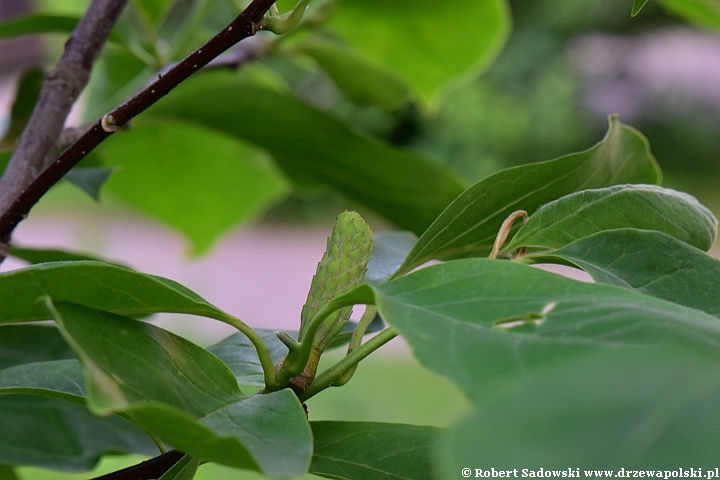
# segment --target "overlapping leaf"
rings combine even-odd
[[[183,83],[168,96],[148,111],[149,115],[180,118],[186,121],[198,123],[240,137],[266,149],[293,180],[301,185],[325,183],[347,197],[371,207],[401,227],[421,233],[463,189],[462,185],[450,170],[417,154],[393,148],[359,134],[329,115],[311,107],[289,93],[279,92],[223,72],[212,72]]]
[[[369,261],[365,277],[365,281],[372,284],[379,284],[388,280],[395,273],[405,260],[417,241],[417,236],[411,232],[382,232],[375,235],[373,239],[373,252]]]
[[[376,302],[383,319],[398,330],[410,345],[415,356],[427,367],[451,379],[473,399],[489,395],[497,386],[528,374],[541,365],[570,360],[574,355],[593,350],[644,349],[665,345],[719,361],[720,323],[718,319],[703,312],[612,286],[582,283],[514,262],[480,259],[466,259],[429,267],[374,288]]]
[[[94,467],[104,454],[124,452],[150,456],[158,454],[158,449],[146,434],[126,420],[115,416],[99,418],[91,414],[86,407],[55,398],[47,398],[31,395],[9,395],[0,397],[0,462],[6,463],[30,465],[47,468],[66,470],[88,470]]]
[[[440,478],[433,463],[435,445],[439,438],[441,430],[434,427],[379,423],[357,422],[311,422],[315,443],[315,449],[309,473],[329,478],[352,480],[356,479],[371,480],[427,480]]]
[[[622,229],[602,232],[578,240],[549,255],[568,261],[589,273],[595,281],[615,285],[707,312],[716,317],[720,316],[720,298],[717,294],[717,289],[720,284],[720,261],[692,246],[660,232],[631,229]]]
[[[240,223],[255,218],[288,192],[288,184],[267,155],[258,149],[224,133],[201,126],[175,121],[137,122],[130,133],[116,135],[100,148],[106,165],[121,166],[107,185],[108,190],[130,204],[176,227],[191,239],[197,253],[207,250],[220,234]]]
[[[361,53],[397,72],[407,81],[427,100],[436,97],[441,86],[453,78],[472,73],[476,74],[489,65],[502,48],[510,31],[510,17],[508,5],[502,0],[435,2],[427,0],[398,0],[390,2],[382,0],[342,0],[337,2],[335,13],[329,25]]]
[[[492,175],[470,187],[454,201],[448,207],[423,234],[400,269],[402,274],[432,259],[445,259],[488,255],[500,225],[514,211],[522,209],[531,214],[543,204],[577,191],[627,183],[659,183],[660,173],[645,137],[631,127],[621,124],[616,117],[611,116],[609,130],[604,139],[591,149],[547,162],[526,165],[505,170]]]
[[[31,325],[0,325],[0,371],[13,366],[31,363],[75,358],[73,353],[56,328],[47,326]]]
[[[315,38],[309,41],[305,41],[296,47],[298,51],[314,59],[318,64],[333,80],[339,89],[350,99],[359,105],[368,106],[378,106],[388,111],[396,111],[410,100],[411,95],[408,86],[386,69],[372,64],[349,49],[339,47],[337,44]]]
[[[66,339],[81,360],[87,376],[87,401],[90,409],[99,414],[121,413],[174,447],[195,457],[236,467],[262,471],[275,478],[287,478],[303,474],[307,469],[312,451],[312,438],[303,408],[294,393],[289,390],[247,397],[242,394],[232,373],[225,364],[208,351],[157,327],[118,315],[64,302],[51,302],[46,298],[46,303]]]
[[[160,480],[193,480],[201,461],[188,455],[186,455],[158,479]]]
[[[47,295],[58,301],[66,301],[125,315],[141,315],[158,312],[184,313],[219,318],[226,315],[190,290],[168,279],[140,273],[118,266],[96,262],[65,262],[41,264],[0,274],[0,302],[3,306],[0,316],[0,323],[24,322],[49,319],[50,315],[42,302],[38,302],[39,298]]]
[[[586,190],[569,195],[544,205],[534,213],[504,250],[511,251],[522,246],[540,248],[560,248],[578,239],[606,230],[633,228],[663,232],[700,249],[708,251],[713,244],[717,233],[717,220],[712,213],[692,196],[672,190],[650,185],[621,185],[600,189]]]
[[[684,472],[703,475],[716,469],[720,431],[720,411],[717,407],[720,397],[720,369],[716,362],[709,362],[692,355],[674,355],[668,352],[623,353],[604,351],[596,355],[555,365],[530,377],[515,391],[481,407],[476,415],[461,422],[454,433],[448,449],[449,467],[445,472],[446,478],[458,477],[463,467],[481,468],[485,471],[517,468],[535,472],[542,468],[544,476],[555,476],[553,472],[577,473],[580,478],[604,475],[603,471],[612,471],[611,477],[620,470],[650,470],[653,475],[664,471],[677,472],[681,465]]]

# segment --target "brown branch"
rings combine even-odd
[[[166,73],[158,75],[158,79],[123,104],[104,116],[85,134],[69,147],[25,188],[16,197],[0,216],[0,262],[4,259],[13,230],[28,214],[37,201],[75,165],[91,151],[120,127],[148,108],[186,79],[209,63],[223,52],[243,39],[254,35],[260,27],[264,16],[275,0],[253,0],[251,4],[230,24],[205,44],[176,65]]]
[[[88,82],[92,67],[112,29],[128,0],[93,0],[87,11],[65,44],[65,50],[57,65],[47,76],[38,101],[3,176],[0,180],[0,212],[5,212],[24,189],[50,164],[57,154],[56,145],[71,107]]]

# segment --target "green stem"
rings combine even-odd
[[[223,314],[211,317],[224,322],[234,327],[247,336],[255,348],[257,354],[264,373],[264,379],[267,391],[271,391],[279,389],[278,384],[275,367],[269,351],[267,347],[259,335],[250,327],[238,318],[223,312]]]
[[[378,310],[377,306],[371,305],[367,305],[365,311],[357,325],[349,343],[347,353],[350,354],[360,346],[363,338],[369,326],[375,317]]]
[[[299,396],[300,400],[304,402],[319,392],[330,386],[344,375],[348,370],[356,365],[373,352],[397,336],[397,333],[394,328],[389,327],[378,334],[338,362],[317,376],[309,388]]]
[[[313,349],[313,344],[317,331],[327,317],[343,307],[354,305],[353,301],[341,296],[331,301],[314,316],[304,333],[302,342],[296,352],[291,352],[286,358],[277,374],[276,385],[282,387],[292,378],[302,373],[309,359]]]

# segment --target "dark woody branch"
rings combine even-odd
[[[255,34],[259,30],[265,14],[275,0],[254,0],[251,4],[223,30],[201,47],[163,74],[159,74],[156,80],[123,104],[107,114],[71,145],[27,186],[18,193],[5,209],[0,207],[0,262],[6,257],[12,232],[19,222],[26,218],[30,210],[44,194],[83,158],[108,137],[132,119],[155,103],[191,75],[201,69],[225,51],[240,41]],[[54,146],[60,134],[59,129],[52,142]]]

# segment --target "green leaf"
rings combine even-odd
[[[396,328],[410,345],[414,354],[426,367],[451,379],[473,399],[499,391],[496,387],[530,374],[535,368],[557,361],[569,362],[574,356],[587,351],[615,349],[650,349],[655,346],[665,345],[720,361],[717,345],[720,338],[720,323],[717,318],[702,312],[613,286],[583,283],[528,266],[507,261],[483,259],[465,259],[425,268],[374,288],[378,307],[383,319]]]
[[[464,192],[442,213],[420,238],[398,272],[404,273],[432,259],[445,259],[487,255],[491,250],[493,242],[502,223],[515,210],[524,210],[531,214],[542,205],[565,195],[581,190],[628,183],[660,183],[660,171],[644,136],[631,127],[621,124],[615,115],[609,118],[609,129],[604,139],[589,150],[545,162],[520,166],[504,170],[479,181]]]
[[[172,446],[192,456],[236,467],[263,471],[272,477],[287,478],[305,473],[312,453],[312,438],[303,407],[290,389],[268,394],[244,398],[231,371],[212,353],[157,327],[114,314],[63,302],[50,303],[46,300],[64,336],[79,356],[86,372],[88,406],[92,411],[102,414],[122,412],[145,430],[156,435]]]
[[[637,16],[642,9],[648,1],[649,0],[634,0],[634,3],[632,9],[631,16],[633,17]]]
[[[422,232],[463,189],[456,176],[448,169],[417,154],[393,148],[359,134],[329,115],[313,108],[292,95],[249,83],[226,72],[211,72],[185,82],[148,111],[149,115],[172,116],[199,123],[238,136],[267,149],[278,163],[295,182],[305,185],[324,182],[346,197],[372,208],[403,228],[418,232]]]
[[[56,328],[48,326],[30,325],[0,325],[0,371],[13,366],[31,363],[75,358],[73,353]]]
[[[151,24],[157,24],[163,20],[175,2],[175,0],[134,0],[134,2],[147,18]]]
[[[201,126],[175,121],[137,122],[130,133],[115,135],[100,148],[106,164],[120,167],[107,184],[107,189],[115,195],[143,211],[179,229],[193,242],[195,253],[205,252],[221,234],[238,224],[256,218],[288,192],[288,184],[264,152],[224,133]]]
[[[622,185],[602,189],[586,190],[562,197],[539,208],[530,218],[504,250],[508,252],[520,247],[549,248],[560,248],[576,240],[602,231],[624,228],[633,228],[663,232],[707,252],[713,246],[717,232],[717,220],[711,212],[690,195],[661,187],[648,185]]]
[[[47,263],[54,262],[67,262],[90,261],[101,262],[127,268],[118,263],[101,260],[89,254],[68,252],[63,250],[49,249],[24,248],[15,246],[11,246],[10,255],[16,258],[22,259],[31,264]]]
[[[411,96],[408,86],[395,75],[384,67],[376,65],[364,58],[358,55],[351,49],[343,48],[332,42],[318,38],[314,38],[294,47],[298,51],[312,58],[332,79],[338,88],[351,100],[360,106],[378,106],[390,112],[399,110],[402,106],[409,102]]]
[[[311,422],[315,444],[315,449],[309,473],[330,478],[352,480],[356,479],[371,480],[427,480],[439,478],[433,464],[435,445],[441,432],[439,428],[420,426],[394,424],[359,422]]]
[[[154,401],[164,403],[198,416],[208,413],[243,397],[232,373],[217,357],[190,342],[157,327],[115,314],[64,302],[51,302],[47,299],[47,305],[66,340],[71,346],[83,364],[88,376],[88,406],[94,412],[101,415],[125,409],[133,403]]]
[[[201,461],[188,455],[186,455],[164,474],[160,478],[159,480],[193,480]]]
[[[398,269],[402,264],[416,243],[418,238],[413,232],[382,232],[375,235],[373,241],[373,252],[369,261],[365,277],[365,281],[371,284],[376,285],[387,281]]]
[[[14,148],[15,142],[19,137],[31,115],[41,90],[45,77],[45,72],[41,69],[31,69],[23,74],[18,83],[18,88],[12,108],[9,129],[2,140],[2,144],[10,149]]]
[[[164,278],[144,274],[118,266],[96,262],[70,262],[41,264],[0,274],[0,305],[4,306],[0,314],[0,324],[44,320],[51,318],[43,302],[37,302],[41,297],[48,296],[57,301],[66,301],[125,315],[133,316],[159,312],[195,314],[217,319],[227,316],[223,312],[180,284]]]
[[[85,406],[84,372],[81,363],[76,359],[66,359],[23,364],[8,368],[0,371],[0,395],[28,394],[56,398]]]
[[[102,187],[107,181],[115,169],[102,167],[76,167],[69,171],[63,178],[86,193],[96,201],[100,201],[100,191]]]
[[[511,20],[508,6],[504,0],[435,2],[428,0],[398,0],[390,2],[382,0],[342,0],[337,2],[330,26],[362,54],[396,71],[428,101],[436,96],[441,86],[453,78],[479,73],[490,64],[501,50],[509,34]]]
[[[60,15],[34,14],[16,18],[0,23],[0,39],[40,33],[59,33],[68,34],[72,32],[80,18],[76,16]]]
[[[716,0],[659,0],[665,9],[686,20],[697,25],[715,30],[720,30],[720,3]]]
[[[244,385],[265,386],[264,375],[255,348],[247,337],[241,333],[236,333],[207,349],[222,360],[231,370],[239,383]],[[261,329],[254,330],[262,339],[269,351],[274,364],[278,364],[288,353],[288,348],[275,336],[275,330]],[[297,331],[290,334],[296,337]]]
[[[101,418],[95,417],[83,406],[57,399],[25,395],[0,396],[0,462],[35,466],[52,469],[84,471],[92,469],[105,453],[132,453],[149,456],[158,454],[158,449],[146,434],[126,420],[116,416]]]
[[[135,422],[156,434],[175,448],[202,459],[238,468],[262,471],[274,478],[287,478],[301,475],[307,471],[312,454],[312,434],[301,403],[289,388],[272,393],[255,395],[228,405],[199,419],[195,419],[186,413],[171,407],[155,403],[139,404],[127,411]]]
[[[44,33],[53,33],[68,34],[72,33],[81,17],[69,15],[37,14],[33,14],[16,18],[0,23],[0,39],[9,38],[25,35]],[[109,40],[117,43],[120,39],[116,32],[111,32]]]
[[[630,229],[621,229],[602,232],[581,239],[551,253],[550,256],[564,259],[589,273],[595,281],[623,287],[645,294],[704,311],[720,318],[720,298],[714,293],[720,283],[720,262],[702,251],[663,233]]]
[[[0,465],[0,480],[19,480],[13,468],[13,467],[6,465]]]
[[[586,477],[584,470],[650,470],[662,478],[665,470],[677,472],[680,467],[689,475],[691,466],[697,476],[698,468],[703,468],[702,478],[717,468],[717,446],[720,441],[720,370],[716,362],[708,362],[691,355],[673,355],[667,352],[604,352],[572,362],[563,362],[529,377],[517,390],[490,403],[481,405],[476,415],[462,421],[452,436],[448,451],[450,460],[445,478],[458,478],[463,467],[481,468],[485,471],[521,468],[536,472],[541,468],[551,477],[553,471],[578,472],[581,479]]]

